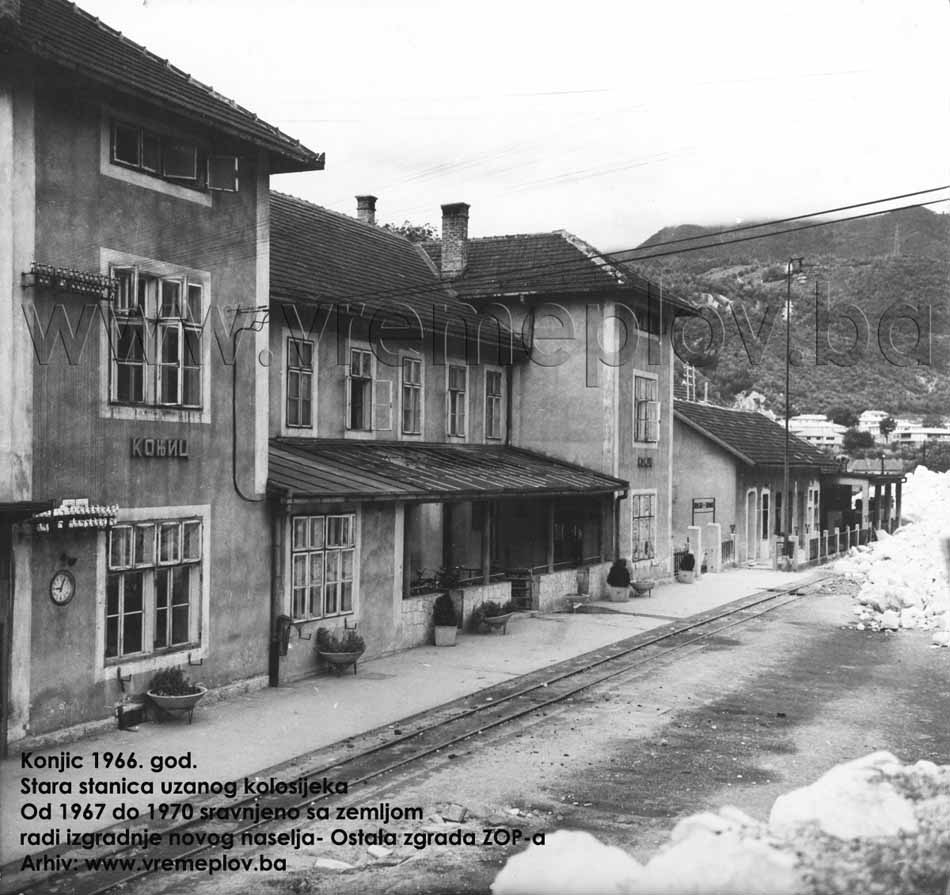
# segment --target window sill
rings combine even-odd
[[[152,670],[151,665],[157,665],[162,668],[162,660],[174,657],[178,657],[183,653],[201,650],[201,642],[191,642],[189,643],[156,649],[150,652],[143,652],[117,657],[104,658],[103,668],[108,669],[129,666],[132,673],[139,673],[143,671]],[[147,663],[149,667],[136,669],[131,666]]]
[[[102,417],[110,419],[133,421],[147,421],[193,423],[210,423],[210,410],[206,408],[186,408],[150,405],[128,404],[109,402],[103,406]]]

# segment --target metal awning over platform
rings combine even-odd
[[[626,481],[523,449],[495,445],[317,439],[277,438],[270,442],[268,492],[288,499],[430,502],[528,497],[557,497],[611,494],[628,490]]]

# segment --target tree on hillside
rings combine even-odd
[[[842,405],[837,405],[827,409],[826,416],[838,425],[842,425],[850,429],[857,426],[859,419],[858,415],[849,407]]]
[[[870,432],[855,429],[851,428],[843,434],[843,446],[845,450],[850,452],[855,450],[873,447],[874,443],[874,439]]]
[[[929,428],[941,428],[945,425],[943,417],[939,414],[933,413],[929,413],[924,416],[922,420],[922,426]]]
[[[896,421],[892,417],[888,416],[881,420],[879,424],[879,429],[885,440],[888,441],[891,434],[895,429],[897,425]]]
[[[950,471],[950,444],[944,443],[940,443],[930,446],[926,446],[926,452],[922,454],[921,460],[922,464],[932,471],[939,472],[946,472]]]
[[[411,242],[418,243],[438,239],[439,235],[438,231],[435,226],[428,222],[424,224],[416,224],[406,219],[402,224],[387,223],[382,225],[383,229],[405,237]]]

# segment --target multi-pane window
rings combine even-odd
[[[657,378],[635,375],[634,379],[635,417],[635,441],[656,443],[659,439],[659,416],[658,385]]]
[[[291,427],[312,428],[312,408],[314,357],[314,342],[307,340],[289,338],[287,344],[286,403],[286,424]]]
[[[353,514],[340,515],[298,516],[292,519],[292,615],[295,620],[350,613],[353,609],[354,566],[355,556],[355,518]]]
[[[105,616],[105,658],[109,659],[192,645],[200,639],[199,607],[201,589],[202,525],[200,519],[160,521],[118,525],[110,531],[109,540]]]
[[[489,370],[486,372],[485,387],[485,433],[487,438],[497,439],[502,437],[502,411],[503,385],[502,372]]]
[[[402,433],[407,434],[421,434],[422,418],[422,362],[417,359],[405,357],[402,364]]]
[[[448,434],[452,436],[464,436],[466,432],[467,386],[467,367],[460,365],[448,365]]]
[[[202,405],[202,317],[204,310],[203,285],[186,277],[161,277],[133,267],[114,267],[111,274],[116,283],[115,301],[112,314],[111,400],[116,403],[198,408]]]
[[[362,349],[352,349],[350,353],[350,364],[348,380],[348,428],[355,430],[368,430],[372,428],[373,396],[372,358],[370,351]]]
[[[656,494],[632,494],[632,559],[635,561],[654,558],[656,554]]]
[[[113,122],[111,136],[111,161],[115,164],[175,183],[197,189],[206,189],[233,192],[238,190],[238,159],[234,156],[207,156],[193,141],[154,132],[143,126],[117,120]]]

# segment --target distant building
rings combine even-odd
[[[822,414],[801,414],[789,419],[789,429],[794,435],[820,448],[837,448],[843,446],[843,438],[847,427],[835,423]]]
[[[931,441],[950,442],[950,428],[944,427],[929,427],[906,420],[900,419],[890,438],[891,443],[918,446]]]
[[[859,417],[857,428],[860,431],[870,432],[876,443],[884,443],[885,440],[880,430],[880,422],[891,415],[885,411],[877,410],[865,410]]]

